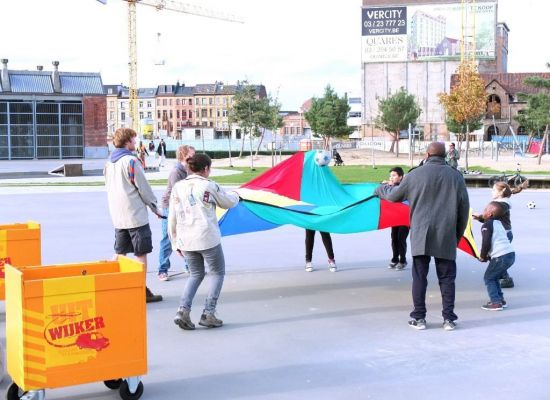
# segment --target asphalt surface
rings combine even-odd
[[[410,267],[400,272],[386,269],[390,251],[389,230],[347,235],[332,235],[339,272],[329,273],[321,240],[317,235],[313,262],[316,269],[312,274],[304,272],[304,233],[302,229],[286,226],[270,231],[227,237],[223,241],[228,273],[218,307],[224,326],[218,329],[180,330],[172,321],[186,277],[180,260],[174,255],[172,272],[178,274],[167,282],[157,281],[156,274],[160,221],[150,215],[155,248],[149,259],[148,286],[165,297],[163,302],[148,305],[148,374],[143,377],[145,391],[142,399],[425,399],[550,399],[550,313],[548,251],[549,192],[528,190],[513,197],[512,219],[517,260],[511,271],[517,287],[504,290],[510,308],[501,312],[487,312],[479,308],[488,299],[482,279],[485,265],[461,252],[458,259],[456,310],[459,317],[457,330],[449,332],[442,329],[440,296],[433,267],[429,277],[427,331],[415,331],[406,325],[411,308],[411,284]],[[42,224],[43,264],[70,263],[111,258],[113,251],[113,231],[107,208],[106,194],[101,186],[85,188],[29,188],[23,193],[16,188],[0,188],[1,223],[10,223],[34,220]],[[46,390],[46,399],[101,400],[121,398],[101,383]],[[470,194],[473,208],[478,211],[489,201],[490,189],[471,189]],[[197,293],[191,318],[197,323],[206,293],[206,281]],[[5,340],[5,306],[0,302],[0,339]],[[6,377],[0,387],[0,395],[6,388],[10,380]],[[537,209],[527,209],[527,201],[536,201]]]

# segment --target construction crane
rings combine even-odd
[[[244,23],[242,19],[234,15],[210,9],[197,5],[181,3],[174,0],[121,0],[128,3],[128,42],[129,64],[129,116],[131,120],[131,127],[138,133],[138,105],[137,96],[138,92],[137,77],[137,49],[136,4],[152,7],[159,11],[166,10],[231,22]],[[97,0],[103,4],[107,4],[107,0]]]

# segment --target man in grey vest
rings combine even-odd
[[[411,171],[406,175],[399,186],[381,185],[375,192],[380,198],[395,202],[408,200],[410,204],[410,236],[413,261],[412,275],[413,279],[412,292],[414,307],[409,325],[416,329],[426,329],[426,306],[425,301],[427,286],[427,278],[431,257],[435,258],[435,263],[442,299],[443,329],[452,331],[456,326],[457,316],[454,312],[457,245],[465,230],[469,214],[469,199],[464,180],[460,172],[445,163],[445,147],[443,143],[433,142],[428,147],[426,160],[422,166]]]

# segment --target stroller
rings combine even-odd
[[[343,160],[340,155],[337,151],[338,150],[334,150],[333,153],[334,165],[337,166],[343,166],[344,164]]]

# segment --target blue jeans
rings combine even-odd
[[[162,219],[161,226],[162,237],[160,242],[159,259],[159,266],[158,273],[167,273],[170,267],[170,257],[172,253],[172,248],[170,240],[168,234],[168,219]],[[163,208],[163,213],[166,217],[168,214],[168,208]]]
[[[198,251],[185,251],[185,255],[189,266],[190,274],[180,300],[180,307],[191,310],[193,299],[197,291],[205,276],[205,260],[208,265],[209,269],[210,286],[205,303],[204,312],[210,314],[215,312],[217,303],[223,284],[225,272],[225,263],[224,256],[221,244],[212,248]]]
[[[502,292],[499,280],[505,275],[507,271],[515,262],[515,251],[502,256],[491,258],[490,262],[484,275],[484,280],[491,303],[501,303],[503,299],[503,292]]]

